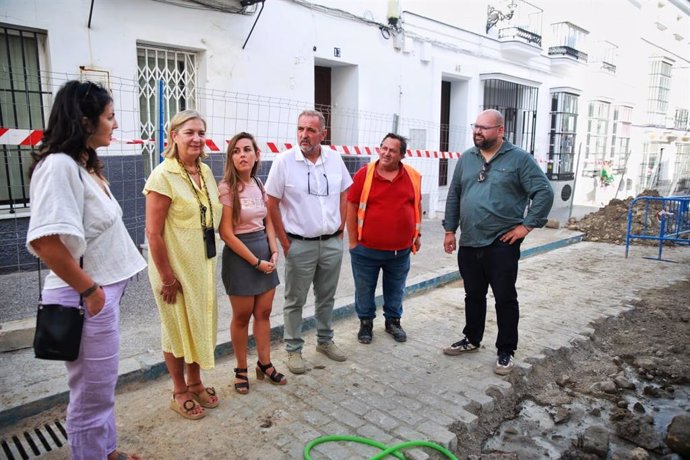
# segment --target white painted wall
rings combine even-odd
[[[586,143],[588,101],[603,97],[633,105],[636,124],[643,121],[647,95],[649,55],[665,50],[687,66],[690,58],[688,33],[679,24],[688,24],[688,12],[678,7],[675,0],[666,1],[668,10],[659,12],[658,2],[649,0],[534,0],[530,3],[543,8],[541,53],[531,57],[508,52],[504,45],[484,33],[488,0],[320,0],[312,2],[343,11],[326,13],[306,1],[269,0],[244,50],[242,46],[257,16],[222,13],[204,9],[191,9],[151,0],[95,1],[91,30],[87,28],[90,0],[3,0],[0,4],[0,23],[47,31],[48,71],[63,78],[78,75],[80,66],[101,68],[122,80],[134,80],[137,70],[136,43],[147,43],[199,52],[200,110],[208,117],[210,134],[221,141],[241,129],[251,130],[261,141],[293,141],[296,112],[314,103],[314,63],[333,67],[332,95],[335,108],[360,113],[356,118],[335,116],[332,132],[334,143],[375,146],[392,126],[392,115],[400,116],[400,134],[409,135],[410,129],[426,129],[427,149],[438,150],[441,80],[453,81],[450,151],[462,151],[471,143],[469,124],[473,122],[482,103],[481,75],[500,74],[534,82],[539,88],[535,157],[545,169],[548,152],[550,88],[567,86],[581,89],[578,143]],[[620,45],[615,78],[587,66],[559,66],[547,54],[551,23],[568,20],[590,31],[590,44],[605,39]],[[249,106],[262,120],[230,118],[228,95],[246,94],[262,100],[265,106],[287,100],[281,111]],[[128,96],[117,101],[122,137],[137,138],[138,100],[132,88]],[[442,210],[446,190],[436,187],[438,168],[434,160],[413,160],[424,164],[424,187],[433,197],[433,210]],[[405,35],[382,30],[374,23],[387,24],[389,11],[398,11]],[[686,73],[672,93],[681,106],[689,107]],[[592,202],[592,184],[579,180],[575,203]],[[670,24],[671,29],[685,34],[683,41],[659,29],[655,21],[673,21],[679,14],[682,20]],[[136,147],[117,145],[110,148],[111,153],[137,153]],[[647,134],[635,132],[634,139],[640,143]],[[340,57],[334,56],[334,48],[340,48]],[[345,11],[360,18],[354,21]],[[378,119],[364,114],[381,114]],[[449,177],[455,167],[451,160]]]

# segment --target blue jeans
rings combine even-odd
[[[465,289],[465,309],[466,325],[462,333],[474,344],[479,345],[483,338],[487,306],[486,296],[490,285],[494,294],[497,319],[498,333],[495,345],[499,353],[505,352],[513,354],[517,347],[518,339],[519,307],[516,284],[522,239],[511,245],[496,239],[491,245],[477,248],[459,246],[458,251],[458,262]]]
[[[373,319],[376,315],[375,294],[376,286],[378,281],[379,271],[383,270],[383,295],[384,299],[383,312],[384,317],[391,319],[401,318],[403,311],[402,303],[406,279],[410,269],[410,249],[395,251],[377,250],[368,248],[359,244],[354,248],[349,250],[355,287],[355,309],[359,319]]]

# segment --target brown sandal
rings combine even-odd
[[[235,379],[243,381],[235,384],[234,382],[234,387],[237,392],[244,395],[248,394],[249,390],[249,385],[247,373],[247,368],[234,368],[235,375]]]
[[[277,371],[271,362],[267,364],[263,365],[260,361],[257,361],[256,374],[258,380],[263,380],[264,376],[268,377],[270,382],[276,385],[285,385],[287,382],[285,376]],[[266,372],[270,369],[273,369],[272,372]]]
[[[190,384],[187,387],[188,390],[192,395],[195,401],[201,405],[202,407],[211,409],[216,408],[219,404],[219,399],[216,395],[214,387],[205,387],[201,392],[197,393],[191,390],[191,387],[193,387],[201,385],[201,381],[196,383]],[[210,402],[212,397],[216,397],[215,402]]]
[[[188,399],[181,405],[176,401],[175,396],[179,394],[186,394],[187,390],[183,392],[173,393],[172,402],[171,400],[170,408],[186,419],[197,420],[206,416],[205,412],[193,413],[195,408],[199,407],[199,404],[193,399]]]

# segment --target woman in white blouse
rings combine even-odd
[[[108,91],[99,85],[89,82],[69,81],[57,92],[42,142],[31,169],[31,216],[27,238],[27,248],[50,268],[42,294],[43,303],[78,306],[81,295],[86,311],[79,356],[76,361],[66,363],[70,393],[67,415],[67,435],[72,459],[138,460],[140,456],[117,451],[115,413],[115,387],[118,375],[119,353],[119,318],[120,302],[129,278],[145,268],[146,264],[130,237],[122,221],[122,210],[109,189],[96,149],[110,144],[112,132],[117,128],[112,99]]]

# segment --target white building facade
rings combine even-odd
[[[471,124],[480,110],[493,107],[505,114],[507,139],[532,153],[552,181],[556,194],[553,215],[563,218],[573,203],[596,206],[655,187],[663,194],[690,193],[690,144],[688,117],[690,106],[690,4],[684,0],[429,0],[202,0],[1,0],[0,5],[0,141],[5,169],[0,175],[0,226],[19,228],[30,211],[26,173],[30,148],[40,138],[54,93],[64,81],[75,78],[99,80],[113,91],[119,124],[118,141],[102,152],[115,193],[132,217],[129,226],[136,240],[143,238],[141,186],[157,157],[158,130],[176,111],[192,107],[206,115],[214,170],[220,174],[226,140],[239,131],[253,132],[262,147],[265,174],[276,151],[294,141],[297,113],[315,107],[327,113],[330,143],[342,153],[352,173],[376,157],[374,149],[389,130],[407,136],[412,153],[408,161],[423,173],[424,209],[431,218],[443,213],[448,186],[459,153],[471,145]],[[21,241],[2,240],[0,255],[12,255],[19,269],[24,267]],[[162,86],[162,111],[157,87]]]

